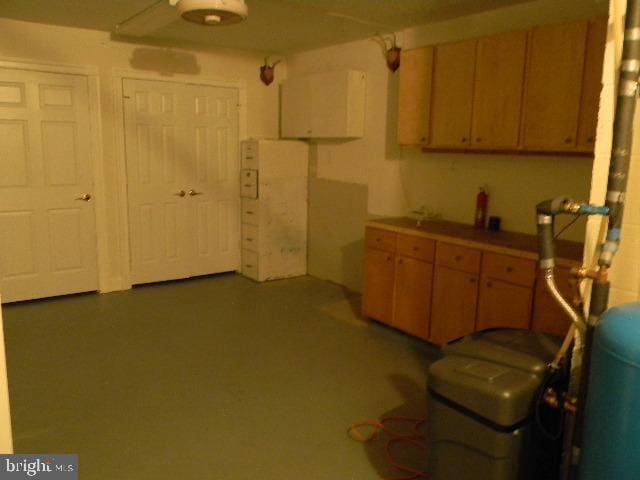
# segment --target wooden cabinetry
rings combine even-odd
[[[607,18],[600,18],[589,23],[586,47],[580,114],[579,118],[577,144],[578,149],[586,151],[593,151],[596,135],[597,120],[599,107],[600,94],[602,87],[602,79],[603,59],[606,42],[607,30]]]
[[[519,131],[525,63],[527,32],[521,31],[479,39],[476,57],[475,90],[474,88],[471,143],[474,148],[517,148],[519,141]]]
[[[386,229],[382,222],[370,222],[377,227],[368,226],[366,232],[365,272],[363,298],[363,314],[411,334],[440,345],[476,331],[491,328],[522,328],[560,335],[565,334],[569,326],[567,318],[547,291],[543,279],[538,279],[534,237],[522,234],[511,234],[515,240],[527,246],[527,251],[504,248],[504,237],[486,236],[486,243],[469,242],[458,237],[466,231],[458,224],[450,224],[452,235],[446,235],[447,227],[433,226],[433,239],[422,228],[411,234],[411,229],[405,228],[400,232]],[[557,267],[558,283],[568,298],[569,267]],[[469,238],[479,238],[478,232],[467,226]],[[567,252],[578,246],[565,241],[563,250]],[[502,244],[497,248],[492,242]]]
[[[606,37],[606,18],[589,22],[585,21],[540,27],[467,41],[406,51],[400,73],[398,142],[402,145],[420,145],[427,150],[445,150],[549,152],[584,154],[593,152],[601,81],[602,66]]]
[[[477,330],[500,327],[507,328],[530,328],[531,310],[536,272],[536,265],[533,260],[523,259],[510,256],[491,253],[483,253],[482,278],[480,286],[480,298],[478,308]]]
[[[417,145],[426,144],[429,138],[430,106],[432,87],[433,48],[431,47],[402,51],[402,68],[400,72],[398,108],[398,144],[403,145]]]
[[[364,72],[350,71],[327,72],[287,79],[282,83],[282,95],[281,112],[282,124],[281,133],[283,138],[355,138],[364,136],[364,119],[366,80]]]
[[[524,98],[523,145],[525,149],[542,150],[564,150],[576,147],[582,83],[587,26],[587,22],[574,22],[576,23],[554,25],[535,28],[530,32],[526,85]]]
[[[420,237],[404,235],[373,228],[366,228],[366,246],[364,288],[363,295],[363,314],[423,339],[428,339],[432,286],[434,241]]]
[[[473,99],[473,88],[475,65],[476,40],[436,46],[435,50],[431,115],[431,135],[429,145],[436,147],[468,147]]]

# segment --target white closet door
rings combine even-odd
[[[234,270],[239,267],[238,142],[237,90],[187,85],[169,82],[124,80],[124,102],[131,257],[131,279],[133,284],[190,277],[190,276]]]
[[[0,69],[0,290],[3,302],[7,302],[95,290],[97,286],[95,215],[92,201],[86,201],[78,198],[92,194],[92,180],[89,107],[87,80],[84,76],[4,69]]]
[[[240,266],[240,221],[238,113],[238,93],[236,89],[189,85],[187,91],[189,109],[186,121],[188,139],[187,144],[192,150],[195,166],[189,173],[188,190],[190,206],[189,213],[189,222],[194,226],[193,245],[194,260],[192,271],[194,275],[235,270]]]

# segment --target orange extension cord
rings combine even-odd
[[[366,443],[370,441],[382,431],[386,433],[391,437],[386,444],[386,452],[390,465],[397,469],[410,475],[403,477],[387,477],[382,480],[414,480],[428,477],[428,472],[401,465],[394,460],[392,453],[392,447],[398,443],[409,443],[419,447],[426,452],[427,448],[425,436],[420,432],[420,427],[426,422],[426,418],[420,418],[396,416],[380,418],[379,420],[365,420],[356,422],[349,427],[348,433],[351,438],[362,443]],[[406,422],[412,424],[413,428],[413,433],[400,433],[392,430],[385,426],[385,422]],[[367,435],[360,432],[360,427],[370,427],[373,431]]]

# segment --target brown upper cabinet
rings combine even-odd
[[[581,96],[581,91],[587,30],[587,21],[534,28],[530,33],[528,63],[524,101],[523,138],[524,149],[561,150],[575,148],[577,144],[577,134]]]
[[[533,28],[529,30],[506,33],[474,40],[404,51],[400,77],[398,143],[402,145],[420,145],[426,149],[550,152],[588,154],[593,152],[601,83],[602,66],[607,27],[606,18]]]
[[[402,65],[403,73],[400,77],[400,89],[398,119],[398,143],[402,145],[413,145],[426,144],[429,138],[430,106],[432,86],[433,47],[426,47],[417,49],[402,51]]]
[[[578,127],[578,139],[577,146],[579,150],[593,151],[595,141],[600,94],[602,86],[602,78],[603,60],[607,34],[607,18],[600,18],[589,22],[586,47],[580,117]]]
[[[526,32],[515,32],[479,39],[476,58],[475,92],[473,99],[472,132],[472,146],[478,148],[517,148],[519,140],[519,123],[521,111],[527,36]]]
[[[431,132],[430,145],[436,147],[466,147],[469,143],[469,135],[473,96],[473,87],[475,67],[475,60],[477,40],[441,45],[435,47],[433,78],[433,85],[431,115]]]

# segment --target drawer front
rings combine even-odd
[[[454,269],[470,273],[479,273],[480,269],[481,252],[477,250],[456,245],[449,244],[442,242],[438,242],[436,249],[436,264],[448,267]]]
[[[243,141],[241,147],[241,169],[252,169],[256,170],[259,169],[258,152],[258,141]]]
[[[483,253],[482,268],[483,275],[499,280],[531,288],[534,284],[536,275],[536,262],[532,260],[492,253]]]
[[[246,276],[255,280],[258,280],[258,254],[252,251],[242,250],[242,274]]]
[[[258,170],[245,169],[241,171],[241,197],[246,198],[254,198],[254,199],[258,197]]]
[[[242,248],[250,250],[257,252],[259,251],[259,231],[258,227],[253,225],[247,224],[242,224]]]
[[[434,260],[435,252],[435,241],[427,238],[412,235],[398,234],[397,237],[397,246],[396,250],[397,254],[422,260],[431,262]]]
[[[260,205],[258,200],[252,199],[246,199],[242,198],[242,211],[241,216],[243,224],[259,225],[260,217]]]
[[[366,230],[366,240],[365,238],[366,247],[386,251],[391,253],[395,253],[396,247],[396,243],[397,233],[375,228],[367,227]]]

